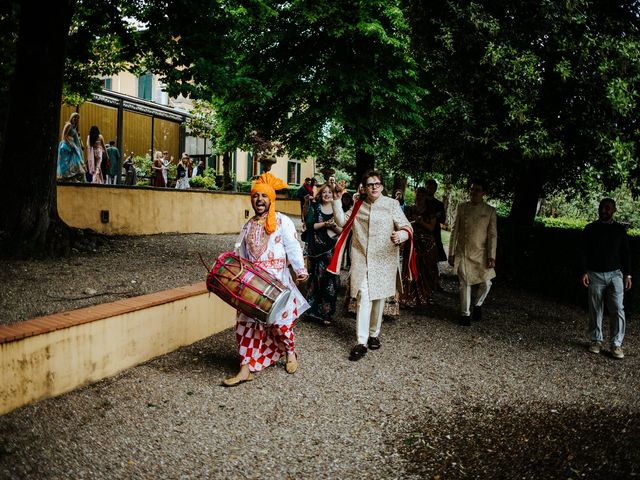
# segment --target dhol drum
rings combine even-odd
[[[275,323],[279,312],[286,304],[291,293],[288,287],[264,269],[241,257],[232,252],[226,252],[219,256],[215,264],[208,275],[206,283],[208,290],[217,295],[228,304],[236,308],[246,315],[255,319],[261,323],[269,325]]]

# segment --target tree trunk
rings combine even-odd
[[[392,192],[395,192],[396,190],[400,190],[404,196],[405,191],[407,186],[407,177],[405,176],[398,175],[394,175],[393,179]]]
[[[513,202],[509,216],[510,223],[515,226],[524,227],[529,227],[533,225],[537,211],[538,202],[542,192],[543,181],[538,175],[532,174],[530,175],[524,175],[519,181],[515,190]]]
[[[57,148],[66,41],[75,4],[74,0],[56,0],[39,4],[36,14],[23,3],[19,17],[20,22],[15,71],[11,90],[2,163],[2,169],[5,174],[0,176],[0,201],[3,206],[0,216],[0,240],[7,248],[23,251],[43,251],[51,223],[59,221],[56,202],[56,182]]]
[[[228,191],[232,190],[231,165],[232,154],[229,152],[225,152],[223,155],[223,178],[222,191]]]
[[[373,169],[375,165],[374,158],[372,154],[368,153],[361,149],[356,149],[356,175],[355,179],[356,186],[361,182],[363,177],[367,170]]]

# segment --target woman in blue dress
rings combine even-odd
[[[85,176],[86,171],[81,148],[76,141],[77,133],[74,138],[75,130],[71,122],[67,122],[63,128],[62,140],[60,141],[58,149],[57,176],[58,180],[73,182],[79,182],[83,183],[86,181]]]

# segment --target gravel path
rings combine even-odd
[[[435,305],[421,315],[404,311],[399,319],[384,322],[381,349],[354,363],[346,360],[355,335],[354,319],[343,315],[329,328],[301,320],[296,330],[301,369],[294,375],[286,375],[282,363],[257,375],[254,381],[229,390],[218,386],[221,379],[237,371],[236,345],[230,329],[78,391],[21,408],[0,418],[0,478],[88,479],[315,478],[532,478],[631,478],[640,475],[640,427],[638,317],[628,318],[625,360],[587,353],[583,335],[584,311],[549,301],[501,284],[498,277],[485,308],[485,319],[467,329],[457,325],[456,279],[446,271],[443,277],[444,292],[435,293]],[[150,271],[163,264],[162,282],[175,282],[197,266],[169,268],[176,252],[169,249],[145,260],[143,252],[134,255],[140,281],[137,288],[149,288]],[[178,250],[189,256],[199,248],[222,247],[235,236],[186,236],[144,238],[145,247],[185,242]],[[132,280],[103,258],[101,246],[96,253],[78,255],[65,268],[85,268],[89,259],[99,280],[113,273],[119,282],[99,284],[100,288],[123,286]],[[131,247],[141,239],[108,240],[110,250],[117,246]],[[75,284],[74,272],[65,277]]]
[[[151,293],[204,281],[207,272],[200,259],[200,253],[209,264],[222,252],[232,250],[237,235],[180,234],[162,234],[136,237],[95,237],[85,243],[70,258],[34,260],[14,260],[0,259],[0,320],[0,324],[9,324],[35,317]]]

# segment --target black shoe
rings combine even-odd
[[[459,320],[459,324],[462,326],[470,326],[471,324],[471,317],[469,316],[461,316]]]
[[[481,306],[474,306],[472,312],[472,319],[475,321],[480,321],[482,318],[482,311]]]
[[[362,358],[367,352],[367,348],[365,345],[361,344],[356,344],[352,349],[350,353],[349,360],[354,361],[356,361]]]
[[[381,344],[379,338],[377,337],[369,337],[367,342],[368,348],[372,350],[376,350],[381,348]]]

